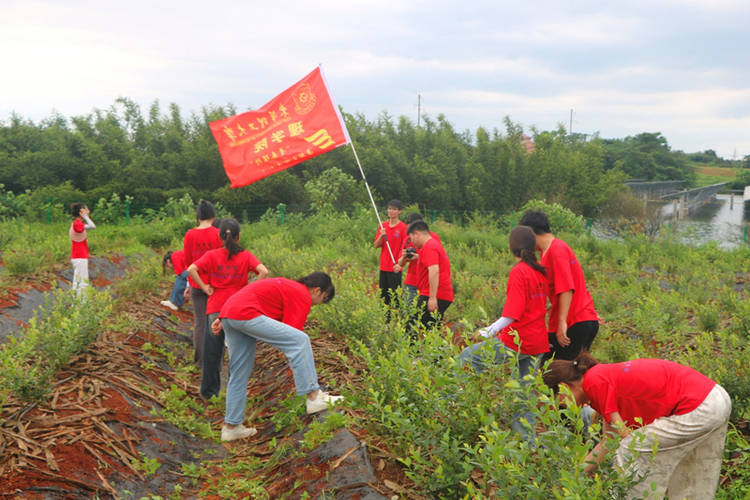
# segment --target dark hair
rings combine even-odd
[[[517,257],[521,258],[524,263],[546,276],[546,267],[541,265],[537,260],[535,251],[536,243],[536,238],[532,229],[527,226],[519,225],[511,231],[509,238],[509,244],[511,252]]]
[[[335,288],[329,275],[325,272],[317,271],[298,279],[297,282],[298,282],[304,285],[309,289],[319,287],[322,292],[326,293],[326,296],[322,303],[329,303],[335,296]]]
[[[407,229],[407,234],[410,235],[417,231],[428,233],[430,228],[424,220],[417,220],[409,225]]]
[[[584,349],[579,354],[574,360],[555,360],[551,362],[543,375],[543,381],[549,387],[555,389],[559,384],[573,382],[581,379],[588,370],[599,363],[588,351]]]
[[[198,205],[196,210],[196,214],[198,221],[209,220],[215,218],[215,209],[213,204],[206,200],[202,199]]]
[[[225,219],[219,218],[214,218],[213,223],[212,221],[212,226],[218,229],[219,229],[221,224]]]
[[[166,272],[166,266],[167,262],[172,262],[172,261],[171,257],[174,252],[173,251],[169,251],[164,255],[162,263],[163,276]]]
[[[393,207],[399,210],[403,210],[403,205],[401,201],[396,199],[391,200],[387,203],[386,208],[391,207]]]
[[[235,219],[223,219],[219,228],[219,235],[223,243],[223,247],[229,252],[228,260],[230,260],[236,255],[244,250],[239,244],[237,240],[240,234],[240,225]]]
[[[543,212],[539,210],[527,210],[523,215],[519,223],[521,225],[530,227],[536,235],[551,233],[550,225],[548,216]]]
[[[408,225],[418,220],[423,220],[423,218],[421,214],[415,212],[408,214],[404,222]]]
[[[85,208],[88,206],[84,203],[74,203],[70,205],[70,206],[72,214],[74,217],[78,217],[80,214],[81,209]]]

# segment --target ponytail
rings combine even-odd
[[[324,272],[317,271],[319,272],[314,272],[306,276],[300,278],[296,281],[304,285],[309,289],[319,287],[326,295],[326,296],[323,302],[326,303],[330,302],[335,296],[335,288],[329,275]]]
[[[536,245],[536,237],[532,229],[527,226],[518,226],[511,231],[509,238],[509,245],[512,252],[515,256],[520,258],[522,261],[535,270],[546,276],[546,267],[541,265],[537,260],[535,249]]]
[[[240,233],[240,225],[235,219],[223,219],[219,227],[219,234],[220,238],[223,242],[223,246],[228,252],[228,260],[231,260],[236,255],[245,250],[239,245],[238,241]]]
[[[202,199],[198,205],[196,209],[196,216],[198,221],[209,220],[215,218],[215,210],[214,206],[211,202]]]
[[[169,251],[164,255],[162,263],[163,276],[166,272],[166,263],[168,262],[172,262],[171,255],[172,257],[173,251]]]
[[[573,382],[581,379],[588,370],[600,363],[584,348],[574,360],[555,360],[551,362],[548,368],[543,375],[543,381],[549,387],[555,389],[559,384]]]

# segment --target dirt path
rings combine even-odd
[[[0,343],[8,336],[22,329],[33,316],[35,311],[44,304],[48,293],[54,285],[64,289],[69,289],[73,276],[72,267],[68,266],[53,274],[54,280],[36,281],[27,281],[20,287],[10,289],[9,293],[0,298]],[[130,259],[123,257],[92,257],[89,264],[92,285],[100,290],[105,289],[125,276],[130,264]]]

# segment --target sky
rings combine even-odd
[[[185,117],[209,104],[233,104],[240,110],[258,108],[322,63],[333,96],[346,113],[362,113],[370,121],[386,111],[392,117],[406,116],[416,122],[420,111],[435,119],[441,113],[457,130],[504,129],[504,116],[528,130],[552,130],[562,124],[573,133],[598,134],[604,138],[622,138],[645,132],[662,132],[673,149],[694,152],[712,149],[728,160],[750,155],[750,4],[747,0],[622,0],[611,2],[580,0],[474,1],[369,0],[289,1],[285,0],[149,1],[106,2],[89,0],[24,1],[0,0],[0,121],[7,121],[13,112],[36,123],[56,112],[70,118],[112,107],[118,97],[127,97],[141,105],[144,115],[153,101],[178,104]]]

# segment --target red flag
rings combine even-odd
[[[259,109],[210,123],[210,127],[217,142],[227,175],[233,188],[244,186],[350,142],[344,123],[328,90],[321,68],[319,67],[304,78]]]

